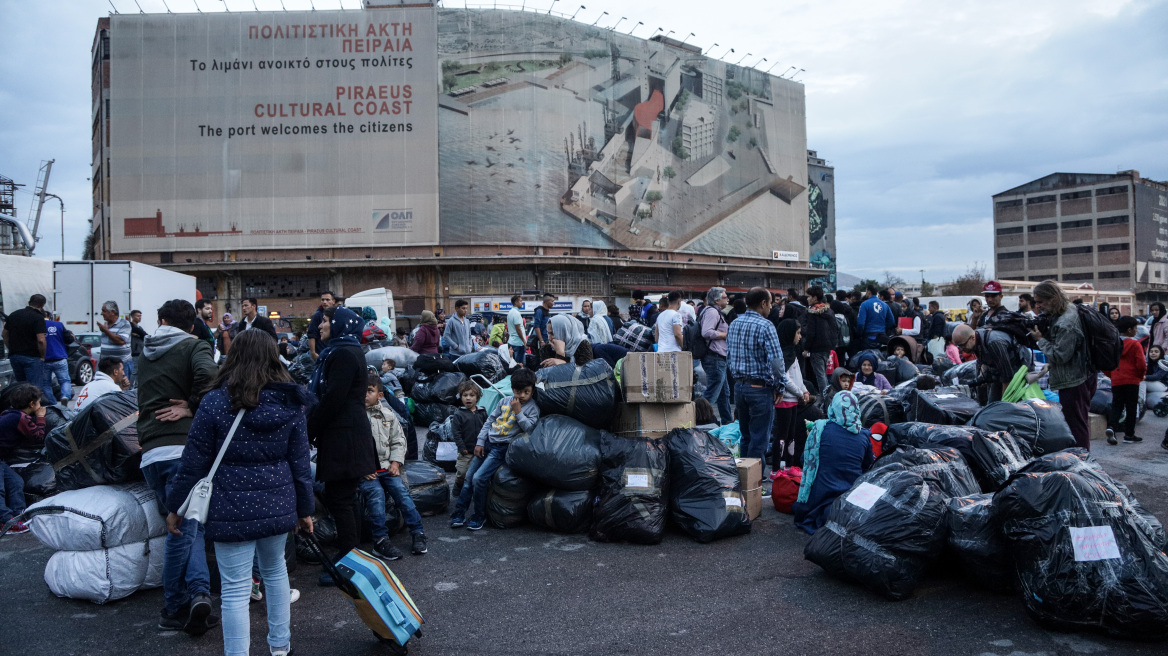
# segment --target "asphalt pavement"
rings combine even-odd
[[[528,527],[515,529],[451,530],[446,516],[424,518],[430,550],[426,556],[407,556],[391,565],[426,617],[423,638],[410,644],[411,654],[853,654],[865,656],[903,654],[958,654],[1008,656],[1168,653],[1168,643],[1129,642],[1092,633],[1068,634],[1049,632],[1028,618],[1017,596],[986,592],[948,567],[938,567],[909,600],[893,603],[830,577],[802,556],[807,537],[794,528],[789,516],[777,513],[767,499],[750,535],[702,545],[673,530],[656,546],[594,543],[582,535],[559,535]],[[29,534],[0,538],[0,654],[136,655],[223,653],[218,629],[200,638],[156,629],[163,591],[147,590],[104,606],[53,597],[41,578],[51,552]],[[318,569],[301,562],[290,577],[303,596],[292,607],[292,643],[297,656],[336,654],[359,656],[387,653],[338,590],[316,586]],[[1111,446],[1096,441],[1092,451],[1114,477],[1128,485],[1143,505],[1163,520],[1168,519],[1168,452],[1159,446],[1168,421],[1150,416],[1140,423],[1141,444]],[[262,602],[251,605],[253,654],[267,654],[265,610]],[[408,550],[404,534],[395,543]]]

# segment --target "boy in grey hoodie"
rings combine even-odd
[[[480,431],[475,449],[475,458],[468,468],[463,489],[452,514],[451,527],[456,528],[466,525],[470,530],[480,530],[485,522],[485,504],[488,487],[495,473],[505,460],[507,450],[512,440],[522,434],[533,430],[541,414],[534,399],[536,379],[535,374],[527,369],[519,369],[511,377],[513,395],[503,399],[490,415]],[[464,520],[467,504],[473,500],[473,511],[468,524]]]

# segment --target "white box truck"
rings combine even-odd
[[[141,327],[151,334],[158,328],[157,309],[167,300],[182,299],[195,303],[196,297],[196,279],[192,276],[132,261],[56,261],[53,266],[53,290],[54,306],[66,328],[76,333],[97,331],[95,323],[101,321],[101,306],[107,301],[116,301],[121,316],[127,316],[134,308],[142,312]]]
[[[392,291],[385,288],[375,288],[356,293],[344,298],[344,306],[360,315],[363,307],[371,307],[376,313],[379,321],[384,318],[388,318],[390,326],[396,330],[396,315]]]

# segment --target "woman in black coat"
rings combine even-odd
[[[308,432],[311,442],[318,448],[316,478],[325,485],[324,501],[335,521],[337,529],[338,560],[359,544],[359,532],[353,509],[356,492],[363,477],[376,473],[378,466],[376,449],[364,403],[367,381],[365,358],[359,345],[363,324],[359,316],[342,306],[326,310],[320,326],[321,341],[327,345],[320,355],[309,388],[319,399],[308,418]],[[322,583],[329,583],[327,575],[322,575]]]

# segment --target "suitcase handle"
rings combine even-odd
[[[337,567],[325,553],[312,532],[298,531],[296,535],[318,558],[325,572],[332,577],[337,587],[347,595],[353,598],[360,598],[360,592],[352,582],[341,574]]]
[[[405,624],[405,618],[404,616],[397,607],[397,604],[393,598],[384,590],[380,590],[378,593],[379,598],[392,615],[395,622],[399,625]]]

